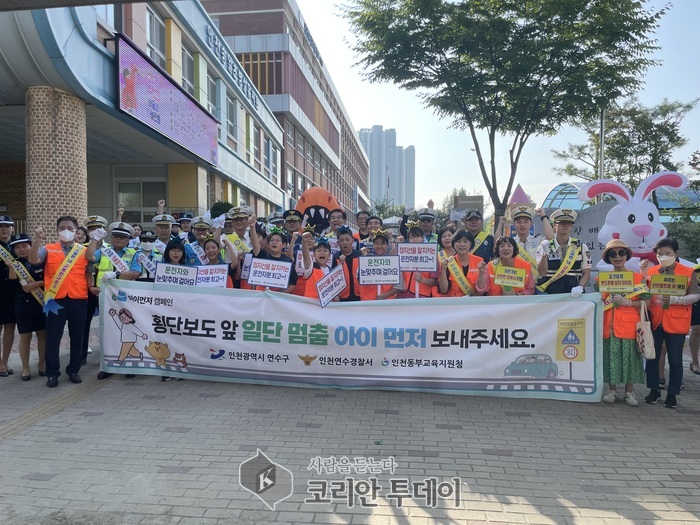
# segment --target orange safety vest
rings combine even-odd
[[[87,299],[88,295],[88,289],[86,273],[88,262],[83,253],[77,260],[58,290],[55,299],[61,299],[67,296],[72,299]],[[61,267],[66,255],[64,252],[60,243],[55,243],[44,246],[47,251],[44,271],[45,289],[49,289],[56,273]]]
[[[351,290],[356,297],[360,295],[360,287],[358,279],[359,257],[353,257],[350,259],[350,263],[349,267],[347,258],[341,262],[345,279],[347,284],[346,288],[340,292],[339,296],[341,300],[349,299],[351,292]]]
[[[667,309],[659,305],[655,305],[653,300],[649,308],[651,315],[651,320],[652,328],[655,329],[661,326],[666,333],[673,334],[688,334],[691,325],[692,305],[669,305]],[[681,275],[687,277],[686,288],[686,292],[690,281],[693,277],[693,268],[677,263],[674,269],[674,275]],[[648,270],[649,285],[651,276],[659,273],[660,266],[654,266]]]
[[[466,277],[469,283],[475,291],[477,295],[484,295],[480,292],[476,291],[478,277],[479,275],[478,265],[484,260],[480,257],[469,253],[469,264]],[[465,295],[451,273],[448,268],[447,274],[449,283],[449,288],[444,297],[462,297]],[[458,256],[456,256],[457,262],[461,267],[463,266]]]
[[[403,272],[404,283],[407,283],[406,293],[411,292],[411,297],[415,297],[416,282],[415,277],[415,272]],[[422,283],[418,283],[419,291],[419,295],[422,297],[431,297],[432,293],[433,287]],[[430,279],[435,277],[431,276],[431,272],[420,272],[420,274],[423,278]]]
[[[316,283],[321,279],[327,275],[322,268],[317,267],[315,263],[312,272],[308,279],[305,280],[304,291],[304,296],[318,300],[319,299],[318,292],[316,287]]]
[[[604,311],[603,326],[603,339],[610,339],[611,329],[614,336],[621,339],[636,339],[636,323],[640,321],[640,308],[638,307],[616,305]],[[634,284],[640,284],[643,278],[642,274],[633,273]],[[610,295],[609,293],[602,293],[602,298],[604,302]],[[642,300],[636,298],[632,300]]]
[[[493,264],[493,261],[489,261],[486,271],[490,278],[488,294],[490,296],[503,296],[503,288],[499,285],[495,284],[495,278],[496,270]],[[532,279],[532,265],[517,255],[514,259],[514,267],[517,268],[526,270],[526,285],[528,280]],[[525,287],[513,288],[513,292],[518,293],[524,291]]]
[[[359,285],[359,293],[361,301],[376,300],[379,294],[377,289],[378,285],[374,284],[368,284],[366,285]],[[395,287],[395,285],[387,284],[381,286],[381,293],[385,293]],[[393,299],[397,296],[393,295],[386,299]]]

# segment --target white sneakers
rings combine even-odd
[[[626,392],[624,400],[627,405],[633,407],[637,407],[639,404],[637,400],[632,392]],[[603,397],[602,401],[607,404],[613,404],[617,399],[617,395],[616,391],[610,391]]]

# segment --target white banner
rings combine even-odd
[[[424,272],[438,272],[438,250],[439,248],[437,243],[399,243],[397,246],[397,254],[399,257],[399,263],[401,271]]]
[[[322,310],[314,300],[272,292],[173,286],[113,279],[100,296],[100,313],[115,309],[117,316],[101,315],[102,371],[281,385],[413,390],[474,395],[547,398],[578,401],[600,401],[602,389],[602,305],[599,294],[586,294],[575,301],[568,294],[507,297],[442,298],[332,303]],[[136,323],[121,323],[121,309],[126,309]],[[147,336],[129,344],[136,328]]]
[[[374,256],[361,256],[359,259],[359,269],[358,280],[361,285],[374,285],[391,284],[393,285],[401,283],[401,273],[399,267],[399,256]]]
[[[271,259],[264,259],[254,258],[250,270],[248,281],[249,285],[257,285],[265,287],[287,289],[292,266],[291,262],[282,261]]]

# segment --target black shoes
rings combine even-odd
[[[677,407],[677,403],[676,396],[671,394],[667,394],[666,401],[665,399],[664,406],[667,408],[675,409]]]
[[[48,377],[47,382],[47,387],[52,388],[53,388],[57,387],[58,383],[58,377],[55,377],[51,376],[53,377]]]
[[[108,372],[100,371],[97,376],[98,381],[99,380],[102,380],[112,376],[114,374]]]
[[[661,396],[660,392],[661,391],[652,389],[648,395],[644,398],[646,404],[655,404]]]
[[[68,376],[71,383],[75,384],[79,384],[83,381],[82,380],[79,374],[75,373],[77,374],[69,374]]]

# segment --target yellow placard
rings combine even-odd
[[[555,357],[556,360],[570,362],[581,362],[585,361],[585,351],[586,347],[585,336],[586,323],[585,319],[559,319],[557,323],[557,335]]]
[[[654,295],[679,296],[685,296],[687,291],[688,277],[681,275],[672,275],[652,274],[650,282],[650,293]]]
[[[632,292],[634,288],[634,281],[633,272],[629,271],[619,271],[604,272],[600,271],[598,279],[600,292],[617,293],[623,293]]]
[[[504,266],[500,264],[495,267],[495,272],[494,283],[499,286],[514,288],[525,288],[527,273],[525,269]]]

